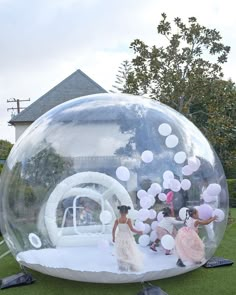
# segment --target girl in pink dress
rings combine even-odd
[[[142,232],[135,229],[132,225],[131,220],[127,217],[128,211],[131,207],[123,205],[118,207],[120,214],[120,218],[116,219],[112,231],[113,241],[115,244],[115,251],[117,259],[118,265],[120,271],[139,271],[142,269],[143,257],[142,253],[139,250],[133,236],[132,232],[139,234],[142,234]],[[118,232],[116,233],[117,228]]]
[[[178,230],[175,240],[176,247],[176,251],[179,257],[177,264],[178,266],[183,267],[185,266],[183,262],[184,260],[192,262],[201,264],[204,260],[205,256],[205,247],[203,242],[200,238],[198,234],[198,225],[206,225],[212,222],[218,218],[215,216],[210,218],[206,220],[200,220],[199,218],[197,209],[191,208],[186,211],[187,216],[185,222],[186,226],[185,226]]]

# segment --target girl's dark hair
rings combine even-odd
[[[129,210],[132,208],[130,206],[122,205],[120,206],[117,207],[117,208],[120,212],[121,213],[128,213],[128,209]]]
[[[188,208],[186,211],[186,217],[184,221],[184,222],[186,225],[186,221],[190,218],[188,217],[193,217],[193,216],[196,212],[197,210],[194,208]]]
[[[167,207],[162,210],[164,218],[165,217],[169,217],[171,214],[171,209],[168,207]]]
[[[194,208],[188,208],[190,209],[186,210],[186,216],[188,212],[189,217],[193,217],[193,216],[196,212],[197,210]]]

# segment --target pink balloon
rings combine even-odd
[[[170,191],[166,194],[167,196],[166,202],[168,203],[171,203],[173,199],[174,193],[171,191]]]

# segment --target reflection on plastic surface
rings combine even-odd
[[[162,208],[169,206],[177,218],[185,219],[186,208],[195,206],[204,217],[211,215],[215,212],[219,219],[210,225],[199,229],[199,234],[205,245],[205,258],[209,260],[222,239],[226,225],[228,212],[228,198],[225,177],[220,161],[211,146],[199,130],[183,116],[174,110],[158,102],[145,98],[127,95],[98,94],[72,100],[54,108],[42,116],[29,127],[14,146],[8,158],[2,175],[1,188],[1,226],[6,241],[19,262],[32,268],[55,276],[84,281],[104,282],[102,278],[106,272],[106,282],[130,282],[156,279],[176,275],[200,267],[187,262],[185,268],[176,267],[176,256],[173,238],[165,237],[172,254],[167,257],[160,246],[154,254],[149,248],[149,244],[157,238],[156,228],[162,217]],[[143,236],[137,237],[136,241],[144,256],[144,263],[142,272],[120,272],[117,267],[117,263],[112,242],[112,226],[119,213],[117,208],[120,204],[132,207],[128,215],[138,227],[143,229]]]

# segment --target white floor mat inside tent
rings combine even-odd
[[[30,268],[43,273],[58,277],[74,280],[107,283],[120,283],[144,281],[159,279],[178,275],[192,270],[201,266],[188,264],[183,268],[176,266],[177,256],[174,254],[166,256],[161,248],[157,248],[157,252],[154,252],[147,247],[140,247],[140,249],[144,254],[144,266],[142,272],[122,272],[118,270],[116,258],[114,254],[114,246],[105,249],[101,249],[98,247],[91,246],[89,247],[75,247],[53,248],[34,250],[30,250],[18,253],[16,258],[18,262]]]

